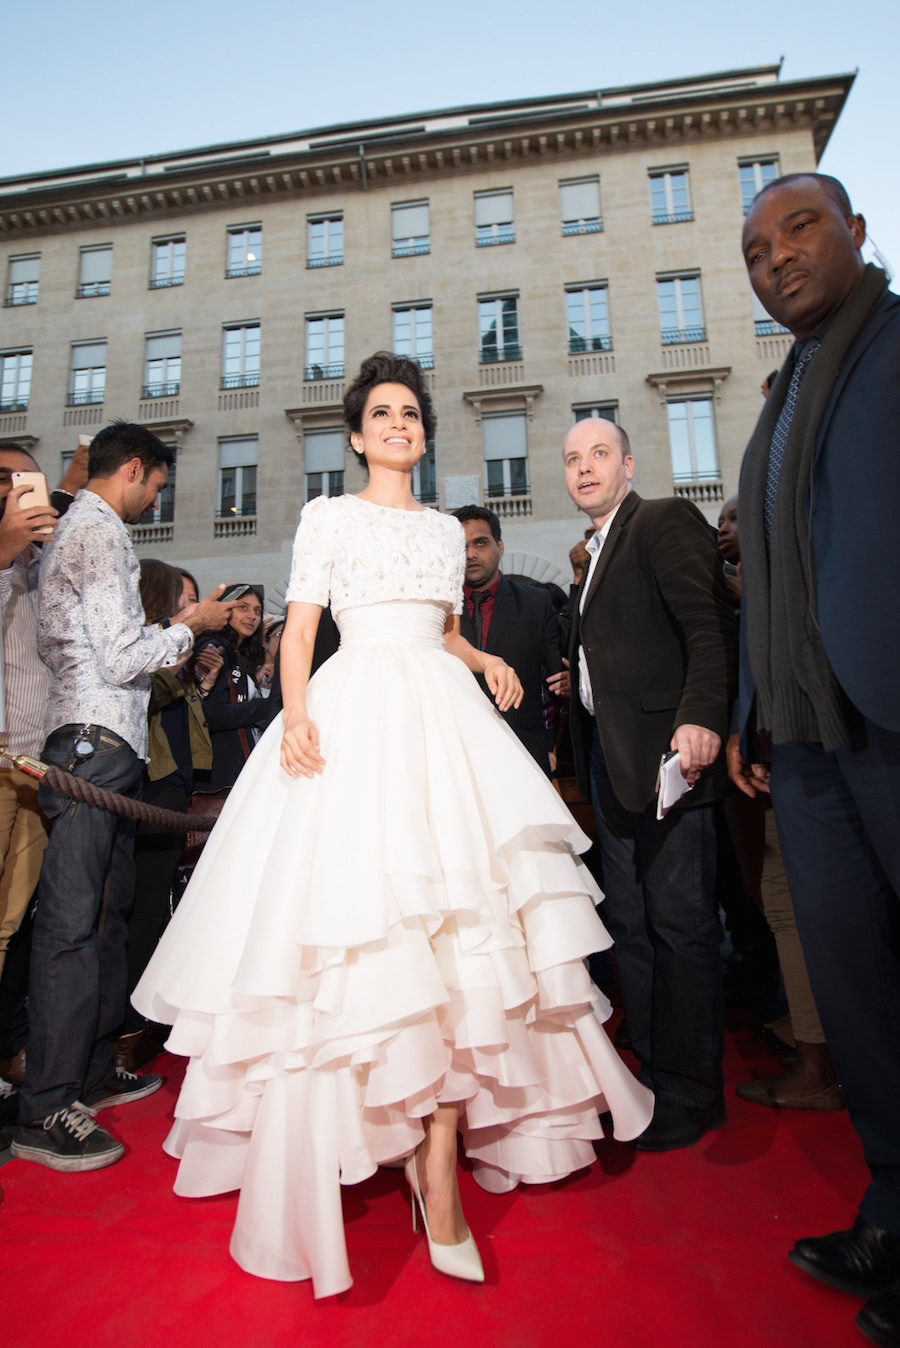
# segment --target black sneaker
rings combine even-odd
[[[77,1103],[85,1112],[93,1116],[100,1110],[111,1105],[126,1103],[146,1097],[157,1091],[163,1084],[163,1079],[159,1074],[149,1073],[138,1075],[116,1067],[95,1087],[81,1097]]]
[[[69,1172],[96,1170],[112,1164],[123,1155],[124,1147],[96,1124],[76,1103],[32,1124],[18,1126],[11,1145],[12,1156],[22,1159],[31,1160],[55,1170]]]

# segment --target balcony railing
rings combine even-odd
[[[150,279],[149,288],[165,288],[175,286],[181,286],[184,282],[184,272],[178,272],[166,277],[155,277]]]
[[[577,221],[564,221],[561,228],[562,236],[568,236],[603,232],[603,221],[600,217],[596,218]]]
[[[345,365],[342,361],[328,364],[313,364],[305,367],[304,374],[304,379],[308,381],[339,378],[344,378]]]
[[[23,398],[0,402],[0,413],[14,413],[27,411],[28,406],[28,398]]]
[[[422,370],[430,370],[434,369],[434,354],[422,354],[410,357]]]
[[[98,404],[104,402],[104,390],[86,390],[88,391],[70,392],[67,401],[67,406],[79,406],[89,404]]]
[[[755,320],[755,336],[762,337],[780,335],[789,332],[787,328],[772,319],[765,320]]]
[[[512,224],[498,226],[495,232],[486,232],[493,227],[485,226],[483,232],[476,233],[476,246],[481,247],[515,243],[515,228]]]
[[[261,274],[261,263],[257,262],[238,266],[230,266],[226,268],[225,275],[226,279],[257,275]]]
[[[593,351],[609,351],[613,350],[612,339],[610,335],[600,335],[591,337],[569,337],[568,355],[582,354]]]
[[[112,284],[108,281],[99,282],[83,283],[79,284],[76,290],[76,298],[108,296],[110,293]]]
[[[4,307],[14,307],[38,303],[38,282],[34,283],[14,283],[10,288],[4,303]]]
[[[405,257],[426,254],[430,253],[430,236],[423,236],[418,238],[402,241],[395,241],[392,245],[392,257]]]
[[[479,358],[481,363],[497,363],[511,361],[517,361],[522,359],[522,349],[520,344],[507,342],[504,346],[499,348],[495,346],[482,346],[479,351]]]
[[[216,518],[214,522],[214,538],[256,535],[257,530],[257,521],[256,516],[230,516]]]
[[[343,265],[344,259],[343,252],[319,257],[308,257],[306,263],[307,269]]]
[[[177,396],[180,390],[180,381],[163,382],[155,383],[143,385],[142,396],[143,399],[150,399]]]
[[[693,221],[694,215],[690,209],[685,211],[669,212],[653,212],[652,221],[653,225],[663,225]]]
[[[222,375],[220,388],[225,389],[230,389],[246,387],[258,387],[260,380],[260,376],[259,371],[229,375]]]
[[[663,346],[681,343],[706,341],[706,330],[704,326],[679,329],[661,329],[661,342]]]

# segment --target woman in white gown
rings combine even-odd
[[[304,508],[297,531],[281,652],[284,708],[252,753],[204,850],[192,881],[133,998],[143,1015],[174,1026],[167,1047],[190,1058],[166,1149],[180,1159],[175,1192],[196,1197],[241,1190],[230,1252],[242,1268],[263,1277],[313,1280],[315,1296],[336,1294],[350,1286],[339,1186],[363,1181],[381,1164],[402,1160],[425,1217],[432,1263],[443,1272],[480,1282],[482,1265],[461,1211],[457,1181],[457,1129],[482,1187],[496,1192],[562,1177],[594,1161],[593,1140],[603,1135],[597,1112],[611,1111],[616,1138],[634,1138],[650,1123],[653,1096],[625,1069],[601,1027],[611,1008],[589,979],[584,957],[612,944],[594,909],[601,896],[577,854],[589,845],[559,797],[482,692],[470,671],[482,672],[501,709],[522,696],[517,678],[501,660],[472,648],[459,634],[465,552],[462,528],[454,518],[420,507],[412,494],[411,473],[434,430],[434,412],[421,372],[413,363],[381,352],[366,362],[344,400],[351,447],[366,458],[370,481],[361,495],[315,499]],[[308,679],[320,610],[329,602],[341,632],[341,650]]]

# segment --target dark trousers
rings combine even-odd
[[[171,917],[171,890],[174,877],[184,851],[185,833],[162,830],[143,821],[138,825],[134,850],[134,902],[128,926],[127,989],[129,998],[144,972]],[[144,800],[155,806],[180,812],[186,811],[188,802],[187,791],[181,782],[167,779],[165,784],[151,784],[144,789]],[[128,1001],[122,1029],[124,1033],[138,1032],[147,1021]]]
[[[771,789],[783,857],[815,1000],[850,1116],[863,1144],[872,1179],[859,1208],[863,1217],[875,1226],[900,1234],[900,827],[900,735],[862,721],[854,747],[827,754],[820,746],[801,742],[773,747]]]
[[[101,809],[75,802],[41,784],[38,801],[50,821],[50,837],[43,863],[33,933],[28,1002],[29,1027],[25,1084],[20,1093],[19,1122],[32,1122],[57,1112],[99,1083],[112,1068],[113,1042],[123,1019],[126,1002],[126,946],[127,920],[133,897],[133,861],[134,823]],[[79,760],[73,751],[80,727],[64,727],[50,735],[43,749],[43,759],[96,784],[132,797],[139,795],[143,765],[129,745],[102,727],[91,727],[92,756]]]
[[[655,805],[641,813],[628,812],[618,803],[611,786],[599,742],[595,735],[591,764],[592,801],[597,819],[605,896],[600,913],[613,938],[624,1011],[634,1051],[642,1064],[641,1076],[659,1097],[684,1107],[710,1108],[721,1100],[724,1020],[715,878],[716,840],[712,805],[672,811],[662,822],[655,818]]]

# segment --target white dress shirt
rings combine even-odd
[[[595,533],[586,543],[586,547],[591,556],[587,574],[579,601],[579,613],[583,614],[585,604],[597,564],[612,523],[621,505],[621,500],[609,515],[601,529]],[[579,644],[578,657],[579,696],[584,707],[593,716],[595,711],[593,695],[588,667],[583,645]]]
[[[148,673],[173,664],[192,646],[193,636],[186,624],[175,624],[166,630],[145,624],[139,589],[139,566],[127,527],[109,504],[94,492],[81,489],[44,550],[39,587],[39,652],[53,674],[45,726],[45,734],[70,723],[100,724],[126,741],[140,758],[147,758],[147,715],[150,687]]]

